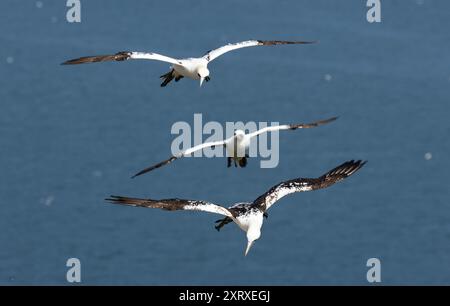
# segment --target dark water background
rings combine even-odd
[[[66,284],[66,259],[74,257],[81,259],[83,284],[366,284],[366,259],[373,257],[381,259],[383,284],[450,284],[449,121],[450,67],[449,0],[383,1],[381,24],[367,23],[365,1],[149,1],[82,1],[82,23],[67,24],[65,1],[2,1],[0,18],[0,284]],[[245,169],[227,169],[225,159],[186,159],[135,180],[128,179],[138,169],[169,156],[171,139],[170,128],[175,121],[193,122],[193,113],[202,113],[204,121],[278,121],[282,123],[307,122],[336,115],[341,118],[330,126],[280,135],[280,165],[273,169],[260,169],[256,159]],[[219,233],[212,228],[216,215],[139,209],[104,204],[103,197],[114,194],[159,198],[175,197],[203,199],[226,205],[239,201],[251,201],[275,183],[292,177],[315,177],[348,159],[366,159],[370,161],[357,175],[329,189],[285,197],[270,212],[262,237],[244,259],[245,235],[232,224]],[[224,43],[252,39],[301,39],[320,40],[317,45],[243,49],[220,58],[211,65],[212,81],[201,88],[189,79],[160,89],[158,76],[166,72],[168,64],[156,62],[110,63],[69,67],[58,65],[68,58],[127,50],[149,50],[176,57],[197,56]]]

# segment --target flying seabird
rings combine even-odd
[[[297,124],[273,126],[266,127],[251,133],[246,134],[243,130],[236,130],[233,136],[221,141],[211,142],[201,144],[188,149],[170,157],[168,159],[151,166],[140,171],[131,178],[133,178],[168,164],[177,159],[188,156],[193,153],[208,147],[224,146],[228,152],[227,167],[230,167],[233,160],[235,166],[246,167],[248,155],[245,153],[250,144],[250,139],[263,133],[284,130],[292,130],[316,127],[333,121],[337,119],[337,117],[333,117],[328,119],[306,124]]]
[[[111,55],[90,56],[73,59],[62,63],[64,65],[68,65],[109,61],[123,61],[133,59],[139,59],[163,61],[171,64],[171,71],[159,77],[163,80],[161,87],[165,87],[168,83],[174,79],[177,82],[184,77],[187,77],[196,80],[200,80],[200,87],[204,81],[208,82],[210,79],[210,72],[207,67],[210,62],[225,53],[234,50],[247,47],[258,46],[266,46],[290,44],[307,44],[314,43],[314,41],[279,41],[249,40],[241,42],[226,45],[216,49],[208,51],[203,57],[193,58],[177,59],[159,54],[150,52],[144,52],[124,51]]]
[[[309,191],[328,187],[348,177],[360,169],[367,162],[350,160],[324,174],[318,178],[298,178],[282,182],[274,186],[251,203],[246,202],[242,203],[237,203],[227,208],[209,202],[196,200],[172,199],[166,199],[158,200],[134,198],[118,196],[112,196],[104,200],[116,204],[152,208],[158,208],[170,211],[181,210],[188,210],[201,211],[219,214],[225,216],[225,218],[217,221],[216,229],[219,230],[223,226],[231,222],[235,222],[242,230],[246,232],[247,240],[247,246],[244,254],[247,255],[255,240],[259,239],[261,235],[261,229],[263,222],[263,218],[267,216],[266,212],[272,205],[283,197],[291,193]]]

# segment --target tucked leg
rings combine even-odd
[[[243,168],[244,167],[246,167],[247,163],[247,158],[245,157],[243,157],[239,159],[238,162],[239,166]]]
[[[228,217],[223,218],[225,219],[220,219],[215,222],[216,223],[220,223],[214,227],[217,229],[215,230],[220,231],[221,228],[225,225],[231,222],[232,222],[234,221],[230,218]]]
[[[164,79],[165,80],[161,83],[161,87],[164,87],[174,79],[174,70],[171,70],[171,71],[159,77],[162,79]]]

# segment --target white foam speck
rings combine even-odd
[[[419,5],[423,5],[425,1],[423,0],[416,0],[416,4]]]
[[[51,206],[53,203],[55,199],[56,198],[52,195],[49,195],[49,196],[42,198],[40,202],[46,206]]]
[[[103,175],[102,171],[98,170],[96,170],[92,172],[92,176],[98,178],[102,177]]]
[[[432,158],[432,153],[430,152],[426,152],[424,156],[425,160],[431,160]]]
[[[9,64],[13,64],[14,62],[14,58],[11,56],[10,56],[6,58],[6,62]]]
[[[40,9],[41,8],[43,7],[43,2],[41,1],[36,1],[36,7]]]
[[[324,78],[326,82],[327,80],[328,82],[332,80],[332,75],[330,74],[325,74]]]

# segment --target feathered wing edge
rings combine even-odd
[[[129,197],[117,196],[111,195],[110,197],[105,199],[107,201],[111,203],[116,204],[139,207],[152,208],[156,208],[170,211],[181,210],[201,211],[219,214],[229,217],[233,217],[231,211],[226,208],[222,206],[207,202],[199,200],[188,200],[175,198],[173,199],[164,199],[158,200],[137,198]]]
[[[292,129],[305,128],[311,128],[316,127],[327,124],[334,121],[339,118],[336,116],[331,118],[310,123],[302,124],[293,124],[289,125],[289,129],[294,130]]]
[[[247,41],[243,41],[235,43],[231,43],[220,47],[215,49],[210,50],[204,54],[203,58],[209,62],[226,53],[237,49],[255,46],[271,46],[275,45],[298,44],[310,44],[318,42],[316,41],[292,41],[270,40],[249,40]]]
[[[283,197],[291,193],[309,191],[325,188],[330,186],[352,175],[367,163],[367,161],[358,160],[356,161],[352,160],[344,163],[329,171],[318,178],[300,178],[294,179],[280,183],[274,186],[268,191],[256,199],[252,204],[259,207],[264,211],[268,209],[277,201]]]
[[[122,51],[112,55],[87,56],[68,60],[62,63],[62,65],[72,65],[88,63],[100,62],[111,61],[124,61],[129,59],[131,55],[131,52],[126,51]]]
[[[284,130],[292,130],[304,128],[311,128],[316,127],[327,124],[336,120],[339,117],[333,117],[331,118],[314,122],[310,123],[293,124],[289,124],[274,126],[269,126],[248,134],[248,138],[249,136],[251,138],[267,132],[270,132]]]
[[[69,60],[62,63],[62,65],[72,65],[89,63],[111,61],[123,61],[131,59],[137,59],[154,60],[161,61],[173,64],[182,64],[179,60],[163,55],[155,53],[149,52],[140,52],[122,51],[115,54],[111,55],[87,56]]]
[[[151,171],[155,169],[159,168],[172,162],[182,156],[176,157],[178,156],[172,156],[168,159],[151,166],[144,169],[132,176],[132,178],[134,178],[141,175]]]
[[[175,160],[191,154],[207,147],[212,147],[226,145],[227,139],[219,141],[203,143],[199,145],[195,146],[177,154],[177,155],[172,156],[169,158],[156,164],[146,168],[133,175],[132,178],[134,178],[141,175],[168,164],[174,161]]]

